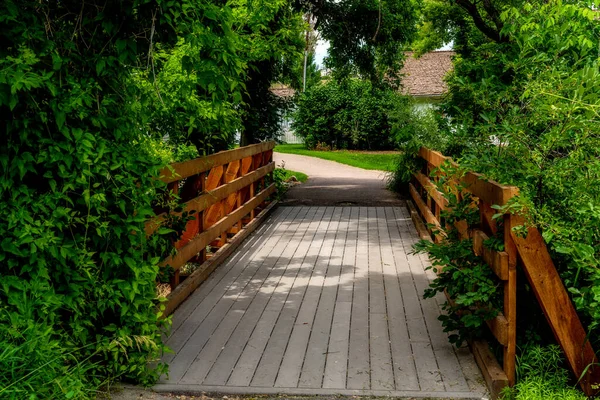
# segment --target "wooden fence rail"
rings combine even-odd
[[[455,185],[454,190],[460,197],[460,191],[465,190],[471,193],[480,213],[480,223],[475,227],[468,227],[465,222],[454,225],[463,239],[472,239],[474,253],[482,257],[504,285],[504,303],[502,312],[495,318],[486,322],[494,337],[504,349],[502,371],[496,363],[485,362],[491,357],[486,345],[480,342],[473,343],[472,348],[493,396],[497,397],[503,387],[515,383],[515,370],[517,294],[517,267],[522,268],[555,335],[564,352],[569,365],[577,378],[581,377],[580,384],[587,396],[597,392],[597,386],[600,381],[600,368],[596,367],[597,359],[580,321],[554,265],[539,231],[534,227],[529,227],[527,237],[521,237],[511,228],[525,224],[520,216],[508,214],[503,215],[503,225],[504,251],[489,249],[484,244],[488,237],[497,234],[499,228],[493,217],[498,211],[492,208],[493,204],[502,206],[519,193],[518,188],[499,184],[473,172],[467,172],[461,179],[462,189]],[[421,147],[419,156],[426,162],[422,171],[414,174],[413,182],[409,184],[409,190],[421,216],[430,226],[430,232],[438,232],[433,239],[437,242],[444,240],[445,224],[440,212],[448,209],[448,202],[434,183],[439,180],[442,173],[438,168],[447,162],[457,166],[452,160],[438,152]]]
[[[275,183],[267,184],[265,178],[272,175],[275,165],[272,158],[275,142],[264,142],[257,144],[222,152],[205,157],[170,165],[161,172],[161,180],[167,183],[170,196],[177,194],[182,204],[183,212],[193,215],[193,219],[188,221],[181,237],[174,245],[178,252],[161,262],[163,267],[169,266],[175,270],[170,282],[172,291],[167,297],[167,301],[163,316],[169,316],[210,274],[260,223],[275,204],[270,198],[276,191]],[[147,223],[145,228],[147,236],[153,234],[167,218],[166,210],[159,210],[157,217]],[[180,269],[190,262],[201,265],[183,280]]]

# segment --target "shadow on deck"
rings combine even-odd
[[[158,391],[195,393],[208,392],[239,394],[329,395],[358,395],[463,398],[482,398],[486,391],[477,365],[468,349],[455,349],[449,343],[438,319],[442,298],[423,300],[422,295],[434,273],[424,271],[429,262],[425,256],[409,254],[418,238],[406,209],[402,207],[281,207],[176,311],[173,317],[173,330],[166,343],[175,353],[165,355],[163,360],[170,364],[170,373],[153,388]]]

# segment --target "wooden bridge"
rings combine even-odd
[[[173,351],[162,359],[170,365],[170,372],[153,388],[158,391],[196,393],[315,395],[360,395],[453,398],[482,398],[487,391],[472,354],[467,348],[457,350],[449,344],[438,317],[443,298],[423,300],[422,294],[434,275],[427,270],[428,257],[411,254],[411,247],[419,238],[406,208],[400,202],[398,207],[278,207],[270,213],[255,213],[264,221],[230,254],[226,253],[220,266],[211,265],[222,250],[206,263],[213,272],[199,271],[205,280],[174,312],[172,330],[166,343]],[[181,293],[191,291],[200,279],[190,276],[172,292],[171,300],[181,303]],[[259,194],[252,187],[245,196],[240,189],[237,207],[241,209],[270,187],[264,183]],[[261,147],[256,150],[263,157],[244,173],[270,166],[271,149]],[[220,237],[239,222],[222,223],[228,218],[225,212],[210,235]],[[211,209],[232,194],[221,189],[223,193],[208,204],[198,219],[204,223]],[[221,155],[222,170],[226,172],[233,161]],[[228,181],[232,184],[246,176],[240,172]],[[205,173],[197,169],[190,170],[196,174]],[[220,166],[212,163],[210,171]],[[210,242],[205,238],[201,246]]]

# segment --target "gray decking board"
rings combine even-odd
[[[166,341],[176,352],[163,358],[170,366],[170,376],[162,378],[155,389],[180,387],[187,392],[217,391],[223,393],[298,393],[329,394],[333,392],[359,394],[387,393],[392,396],[405,392],[419,398],[434,392],[440,397],[477,397],[485,393],[481,377],[468,350],[455,350],[449,343],[439,321],[440,299],[422,299],[422,293],[433,277],[431,272],[425,271],[428,261],[425,256],[409,254],[418,238],[406,209],[398,207],[281,207],[175,312],[172,332]]]

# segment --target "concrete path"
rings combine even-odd
[[[380,171],[367,170],[313,157],[290,154],[274,153],[274,160],[278,166],[284,164],[286,169],[306,173],[309,177],[307,182],[293,187],[288,191],[283,202],[284,205],[344,205],[367,206],[399,206],[405,203],[394,193],[386,189],[386,172]]]
[[[174,352],[163,357],[170,365],[169,377],[163,377],[153,390],[172,393],[281,394],[288,396],[324,395],[358,395],[418,398],[442,398],[481,399],[486,392],[478,369],[468,349],[457,350],[450,345],[438,319],[443,296],[425,301],[421,295],[433,277],[425,268],[429,263],[427,257],[411,254],[411,246],[419,239],[405,207],[279,207],[267,221],[176,310],[173,319],[173,331],[166,343]]]

